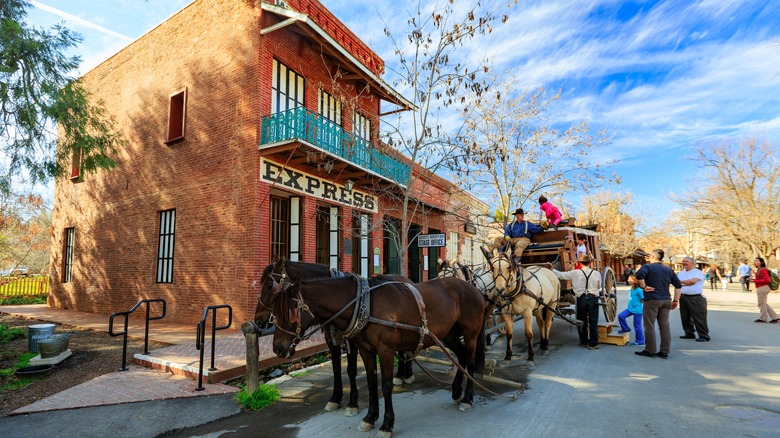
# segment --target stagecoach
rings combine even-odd
[[[599,234],[591,228],[568,226],[563,226],[556,229],[550,228],[542,233],[533,235],[532,244],[527,247],[522,256],[522,266],[544,266],[550,262],[556,270],[564,272],[576,269],[576,259],[577,235],[584,236],[588,253],[593,260],[590,267],[601,273],[602,280],[601,289],[601,304],[603,311],[603,319],[600,318],[600,342],[622,345],[628,342],[628,337],[611,335],[612,327],[616,321],[617,313],[617,305],[616,276],[613,270],[607,266],[602,256],[599,238]],[[560,314],[567,315],[574,314],[574,296],[570,280],[561,280],[561,301],[559,305]]]

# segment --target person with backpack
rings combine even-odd
[[[757,299],[757,305],[760,311],[759,318],[753,321],[757,323],[765,323],[767,322],[775,324],[780,322],[780,319],[775,311],[767,302],[767,298],[770,291],[770,283],[772,283],[771,275],[763,258],[757,257],[754,261],[754,265],[756,269],[754,283],[756,287]],[[768,317],[771,320],[767,321]]]

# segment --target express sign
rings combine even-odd
[[[270,183],[274,183],[281,188],[316,197],[325,201],[333,202],[376,213],[378,209],[376,198],[366,193],[355,190],[348,190],[343,186],[294,169],[286,168],[281,164],[261,158],[261,171],[260,176],[263,181]]]

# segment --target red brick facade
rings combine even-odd
[[[261,118],[271,112],[272,63],[275,59],[305,77],[305,106],[316,113],[319,87],[329,91],[334,87],[352,103],[377,126],[381,95],[364,92],[360,81],[333,80],[336,63],[312,37],[293,25],[262,35],[259,31],[283,20],[261,8],[261,3],[229,0],[197,0],[85,75],[84,85],[109,109],[128,141],[116,154],[117,169],[86,176],[81,183],[63,179],[56,182],[53,221],[50,306],[105,313],[127,310],[141,299],[162,298],[167,302],[170,321],[199,322],[207,305],[230,304],[234,309],[234,325],[252,318],[259,289],[262,270],[271,260],[269,237],[271,227],[269,194],[279,189],[259,180]],[[373,72],[382,72],[383,62],[315,0],[295,0],[286,3],[311,17]],[[173,283],[157,283],[156,276],[161,211],[176,209]],[[463,219],[445,223],[448,200],[448,183],[440,178],[429,179],[425,202],[436,207],[440,213],[415,217],[415,223],[440,230],[463,229]],[[183,90],[187,91],[185,136],[182,142],[165,144],[170,96]],[[315,235],[317,199],[303,196],[302,201],[302,236]],[[63,282],[65,228],[75,228],[72,281]],[[340,204],[340,240],[342,246],[350,228],[351,208]],[[302,260],[315,261],[315,240],[302,238]],[[371,229],[370,249],[384,247],[381,229]],[[352,271],[352,259],[341,247],[340,269]],[[352,131],[352,108],[343,109],[343,130]],[[376,222],[391,208],[380,198],[379,213],[371,215]]]

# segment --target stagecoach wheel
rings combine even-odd
[[[604,269],[602,276],[602,288],[604,295],[601,299],[603,305],[604,315],[607,322],[611,325],[615,322],[617,313],[617,301],[616,278],[614,271],[608,267]]]

